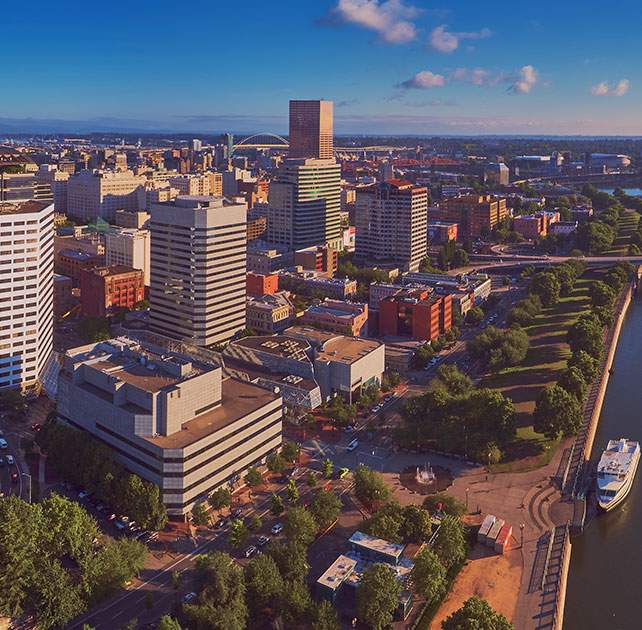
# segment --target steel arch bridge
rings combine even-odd
[[[246,149],[274,148],[280,148],[285,149],[289,148],[289,141],[279,135],[268,132],[261,132],[247,137],[233,145],[233,153],[238,149],[248,148]]]

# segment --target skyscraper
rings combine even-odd
[[[208,346],[226,341],[245,327],[247,220],[247,204],[228,202],[225,198],[190,196],[180,196],[170,202],[153,204],[151,208],[151,247],[150,328],[160,334],[202,346]]]
[[[334,158],[333,141],[333,102],[320,100],[291,100],[289,106],[289,158],[313,158],[330,159]]]
[[[397,179],[375,184],[357,190],[355,211],[356,243],[355,255],[357,259],[374,263],[388,262],[403,266],[405,270],[415,271],[427,253],[427,188],[413,185],[409,182]]]
[[[341,193],[341,169],[333,154],[332,101],[290,101],[290,146],[289,157],[279,169],[274,180],[270,184],[267,215],[268,221],[268,241],[291,250],[329,243],[333,245],[341,239],[340,217]]]
[[[54,229],[54,204],[32,200],[18,203],[0,202],[0,274],[3,279],[0,285],[0,318],[3,324],[0,336],[0,388],[9,387],[25,388],[34,385],[41,377],[46,363],[52,353],[54,313],[53,300],[54,255],[53,251]]]

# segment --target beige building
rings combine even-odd
[[[355,256],[358,260],[374,264],[392,263],[410,271],[416,271],[421,261],[427,254],[427,213],[428,203],[427,188],[415,185],[402,180],[391,180],[357,189],[355,212],[355,226],[356,230]]]
[[[153,205],[151,209],[151,243],[150,328],[156,332],[177,339],[188,340],[200,347],[225,342],[245,327],[246,293],[247,205],[231,202],[224,198],[180,196],[171,202]]]
[[[289,158],[316,158],[334,159],[333,138],[333,102],[320,100],[291,100],[289,104]]]
[[[150,248],[151,240],[149,230],[129,228],[122,228],[105,233],[105,264],[109,266],[118,265],[130,267],[144,272],[144,286],[150,286]]]
[[[211,178],[207,175],[183,174],[185,175],[177,175],[169,178],[168,182],[171,187],[177,189],[180,195],[199,196],[203,196],[214,195],[211,189]],[[222,178],[221,180],[221,189],[222,187]]]
[[[67,210],[69,215],[84,221],[90,221],[99,217],[111,222],[114,218],[117,210],[121,209],[133,211],[139,210],[139,189],[144,186],[145,178],[134,175],[131,171],[114,172],[94,170],[96,171],[85,171],[70,177],[67,183]]]
[[[246,309],[247,327],[258,333],[274,334],[281,331],[292,324],[294,317],[294,307],[292,303],[285,292],[277,292],[277,293],[248,298]]]
[[[138,191],[138,208],[148,212],[153,204],[167,202],[172,200],[178,196],[179,192],[176,188],[171,187],[167,181],[167,177],[163,179],[147,179]],[[125,227],[143,227],[137,226],[129,225]]]
[[[46,364],[52,354],[54,313],[53,298],[54,257],[53,249],[54,229],[54,207],[52,203],[29,201],[20,203],[0,202],[0,322],[0,389],[5,387],[24,388],[34,385],[41,379]]]
[[[116,457],[127,469],[160,486],[163,501],[170,515],[187,514],[196,502],[205,500],[216,488],[237,483],[247,468],[265,461],[266,456],[278,448],[282,440],[282,400],[280,395],[248,383],[224,377],[216,354],[201,350],[193,353],[181,345],[174,352],[158,340],[159,346],[122,337],[69,350],[65,353],[58,381],[57,408],[60,419],[71,426],[88,432],[112,449]]]
[[[148,224],[150,217],[149,213],[144,211],[133,211],[117,210],[115,214],[114,224],[121,227],[128,228],[136,228],[134,229],[148,228]]]

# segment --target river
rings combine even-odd
[[[642,197],[642,188],[622,188],[627,195],[632,196]],[[615,189],[613,188],[597,188],[601,192],[606,192],[612,195]]]
[[[564,630],[634,630],[642,628],[642,470],[641,466],[627,500],[612,512],[599,515],[593,519],[583,533],[573,539],[570,569],[565,607]],[[642,441],[642,299],[638,297],[632,301],[622,328],[614,360],[614,372],[610,378],[593,447],[592,460],[597,460],[609,439],[624,437]]]

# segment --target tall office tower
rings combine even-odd
[[[28,201],[20,203],[0,202],[0,275],[3,279],[0,285],[0,318],[2,322],[0,333],[0,387],[28,387],[34,385],[40,378],[46,363],[52,353],[54,313],[53,299],[54,255],[53,251],[54,229],[54,204],[37,201]]]
[[[340,213],[341,197],[341,166],[333,159],[287,159],[279,169],[275,178],[270,184],[267,213],[268,223],[268,241],[289,250],[296,250],[315,245],[329,244],[336,248],[341,237]]]
[[[121,228],[105,233],[105,265],[110,266],[127,266],[144,272],[144,286],[150,286],[150,230],[145,229]]]
[[[426,187],[416,186],[406,181],[395,179],[357,189],[355,212],[356,242],[355,257],[360,260],[375,263],[387,262],[402,266],[404,270],[417,271],[420,262],[427,254],[427,212],[428,200]]]
[[[289,158],[315,158],[330,159],[334,157],[333,144],[333,102],[320,100],[292,100],[289,104]]]
[[[199,139],[192,139],[191,143],[191,147],[193,151],[197,152],[202,150],[202,141]]]
[[[139,200],[138,189],[145,185],[145,177],[137,176],[130,171],[116,172],[84,171],[69,178],[67,185],[67,208],[68,214],[81,220],[88,221],[100,217],[108,221],[113,221],[116,210],[123,209],[133,211],[139,210]]]
[[[208,346],[226,341],[245,327],[247,223],[247,204],[229,203],[225,198],[181,196],[170,202],[153,204],[151,208],[151,249],[150,328],[157,333],[201,346]]]

